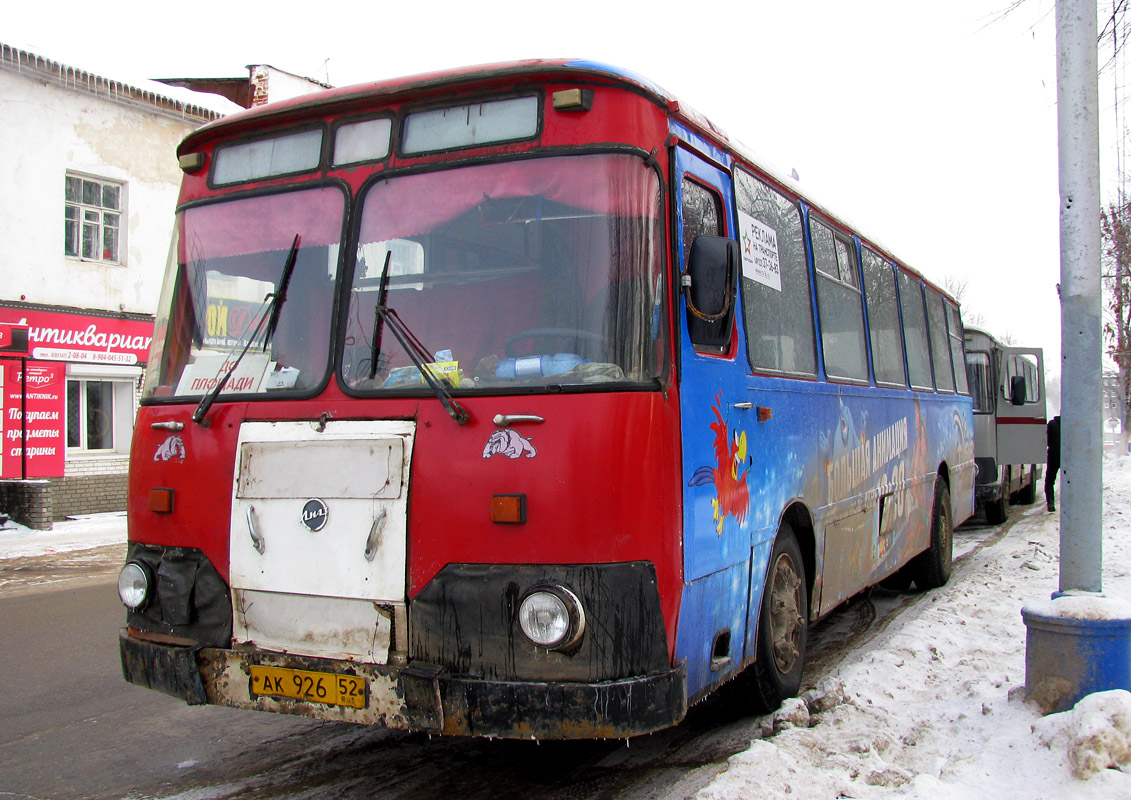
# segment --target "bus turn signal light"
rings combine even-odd
[[[516,495],[496,495],[491,498],[491,519],[493,523],[508,524],[521,524],[526,522],[526,498],[524,494]]]
[[[173,499],[174,493],[172,488],[154,488],[149,490],[147,498],[147,507],[149,511],[160,513],[171,513],[173,509]]]

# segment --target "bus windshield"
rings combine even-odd
[[[246,198],[188,208],[179,213],[158,313],[143,397],[200,396],[215,389],[229,369],[233,372],[221,390],[221,394],[260,394],[283,391],[310,391],[323,384],[328,368],[329,336],[345,209],[345,198],[339,188],[319,188]],[[286,287],[282,276],[297,235],[299,243]],[[248,350],[233,371],[232,366],[246,346]]]
[[[342,374],[346,385],[358,392],[425,391],[420,366],[459,391],[482,389],[498,392],[514,388],[654,382],[661,368],[664,332],[659,186],[656,173],[640,159],[629,155],[583,155],[479,165],[385,179],[373,184],[362,200],[358,246],[343,343]],[[385,321],[394,313],[428,358],[415,365],[398,337],[390,334]]]

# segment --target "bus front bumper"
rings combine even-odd
[[[682,667],[622,679],[590,683],[529,681],[493,681],[449,674],[434,665],[411,662],[403,667],[359,663],[277,653],[255,652],[167,644],[137,638],[124,628],[119,635],[124,680],[168,694],[192,704],[213,704],[440,734],[511,738],[557,739],[628,738],[676,725],[686,715],[686,677]],[[252,666],[359,677],[365,681],[365,697],[362,708],[252,693]]]

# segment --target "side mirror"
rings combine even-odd
[[[1026,387],[1026,382],[1024,376],[1012,376],[1010,380],[1010,400],[1012,405],[1017,406],[1025,405],[1027,392]]]
[[[733,317],[737,270],[740,259],[738,242],[724,237],[701,235],[694,240],[688,261],[687,271],[681,275],[681,284],[688,310],[687,322],[690,339],[696,347],[724,349],[730,344]]]

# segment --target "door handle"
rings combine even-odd
[[[386,509],[382,508],[372,525],[368,536],[363,554],[366,561],[372,562],[375,557],[387,517],[387,513]]]
[[[246,512],[246,517],[250,535],[254,549],[262,555],[265,549],[265,542],[264,537],[258,532],[258,520],[253,505],[249,505]]]

